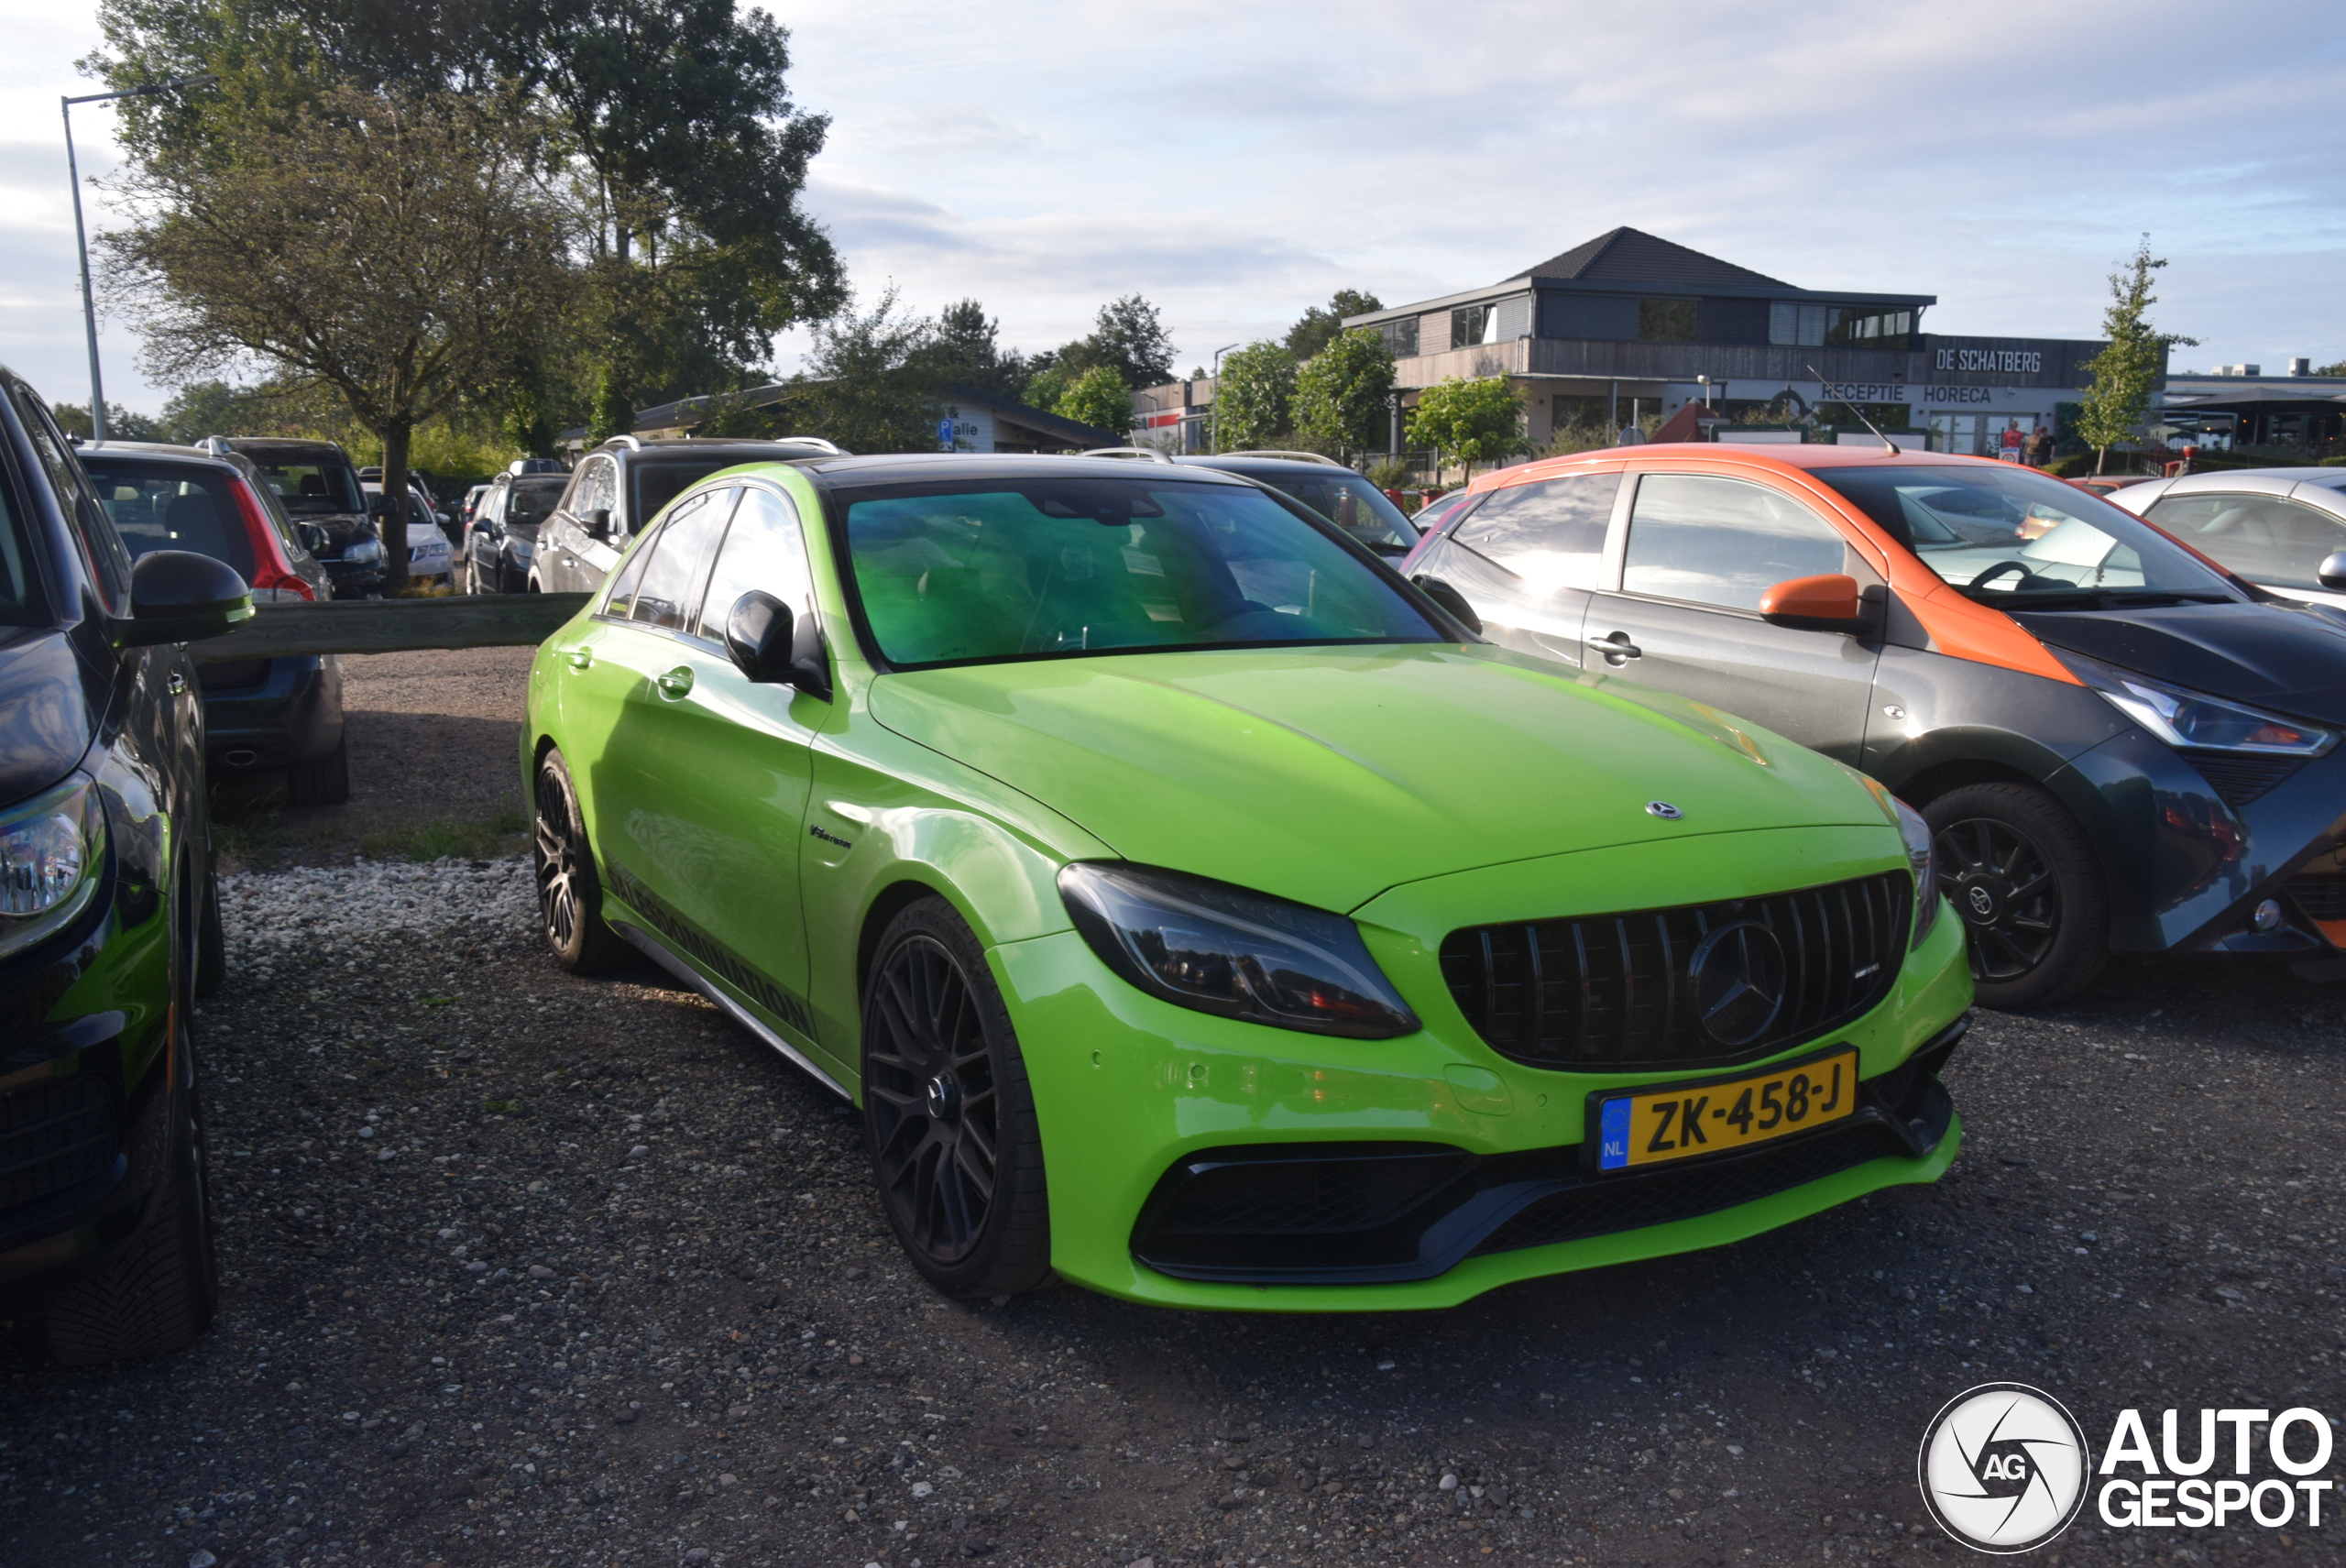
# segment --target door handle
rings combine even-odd
[[[694,674],[690,666],[679,666],[654,676],[654,683],[666,697],[682,698],[693,689]]]
[[[1586,639],[1588,646],[1604,653],[1608,663],[1617,666],[1641,656],[1641,650],[1630,641],[1627,633],[1617,630],[1601,637],[1591,636]]]
[[[581,646],[565,652],[565,655],[573,669],[585,670],[590,667],[593,662],[593,652],[591,647]]]

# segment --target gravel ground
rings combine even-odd
[[[227,1280],[219,1324],[190,1353],[115,1369],[63,1371],[19,1342],[0,1345],[0,1564],[784,1564],[787,1565],[1434,1563],[1730,1564],[1965,1558],[1923,1518],[1913,1480],[1915,1443],[1943,1401],[1986,1379],[2034,1383],[2070,1404],[2099,1453],[2119,1409],[2247,1407],[2346,1411],[2337,1148],[2346,1112],[2338,995],[2255,965],[2121,964],[2077,1006],[2043,1019],[1985,1014],[1948,1075],[1970,1138],[1945,1182],[1886,1192],[1737,1247],[1514,1287],[1448,1313],[1335,1319],[1212,1317],[1131,1307],[1060,1285],[1001,1305],[941,1299],[902,1262],[871,1193],[854,1120],[831,1096],[653,970],[578,981],[554,969],[531,936],[526,870],[499,861],[311,867],[241,876],[228,886],[232,977],[199,1016]],[[2104,1530],[2089,1513],[2044,1557],[2056,1563],[2340,1562],[2338,1529]]]

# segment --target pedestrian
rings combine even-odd
[[[2050,432],[2041,422],[2034,424],[2026,445],[2026,462],[2028,466],[2039,468],[2046,467],[2052,458],[2054,441]]]
[[[2024,439],[2018,427],[2016,419],[2008,419],[2007,426],[2001,438],[2001,460],[2017,464],[2022,462]]]

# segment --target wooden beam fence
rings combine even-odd
[[[326,653],[367,654],[415,650],[538,645],[584,609],[592,595],[573,593],[261,604],[253,618],[223,635],[190,644],[195,660],[215,662]]]

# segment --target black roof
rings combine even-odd
[[[1792,289],[1792,285],[1631,227],[1621,226],[1512,275],[1506,281],[1523,279],[1627,282],[1683,290],[1763,287]]]
[[[1177,475],[1173,466],[1116,458],[1046,455],[954,454],[937,453],[863,455],[797,462],[793,466],[816,477],[828,488],[896,483],[922,483],[967,479],[994,481],[1078,477],[1126,479],[1136,481],[1178,479],[1240,484],[1244,480],[1183,466]]]

